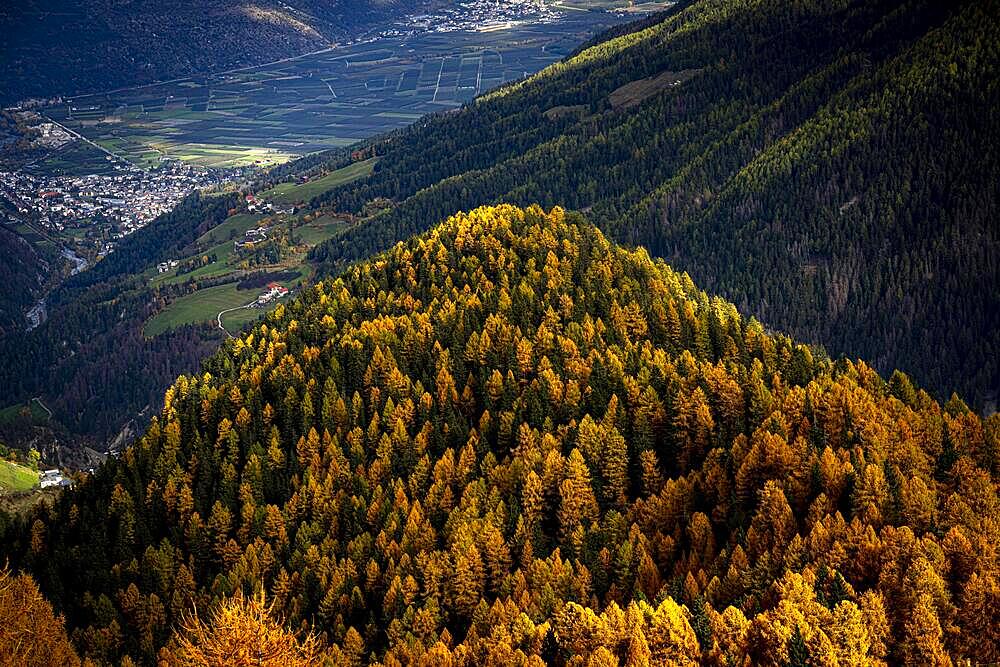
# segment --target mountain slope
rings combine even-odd
[[[80,655],[117,664],[123,653],[150,665],[177,620],[193,608],[260,587],[291,628],[312,627],[336,664],[565,664],[574,655],[590,664],[826,664],[945,664],[949,656],[989,662],[1000,656],[988,613],[997,600],[999,415],[983,421],[956,399],[942,407],[898,372],[886,383],[863,362],[832,362],[783,336],[774,335],[644,252],[615,247],[578,215],[502,206],[465,213],[302,294],[206,362],[204,375],[179,378],[147,435],[93,478],[0,534],[1,555],[30,570],[67,620]]]
[[[41,285],[42,260],[38,257],[31,245],[14,232],[0,225],[0,283],[5,286],[0,299],[0,340],[10,333],[22,331],[25,324],[25,314],[31,305]]]
[[[127,422],[149,406],[159,406],[163,389],[181,373],[196,371],[199,361],[214,350],[222,334],[216,327],[185,327],[148,339],[143,336],[142,325],[172,294],[170,289],[152,290],[142,272],[175,254],[204,232],[225,220],[238,197],[234,194],[206,198],[196,194],[123,241],[116,251],[87,271],[74,275],[46,296],[48,320],[30,332],[11,327],[0,339],[0,384],[5,388],[2,400],[5,407],[41,395],[54,411],[56,420],[72,434],[71,449],[87,442],[103,449]]]
[[[996,3],[905,0],[818,2],[703,0],[676,11],[656,25],[600,43],[526,81],[489,95],[458,113],[432,118],[370,145],[381,159],[371,177],[331,193],[324,198],[345,211],[361,212],[369,201],[390,198],[396,207],[332,243],[320,254],[332,270],[410,235],[453,210],[489,202],[540,203],[584,210],[617,241],[641,244],[771,325],[840,353],[866,355],[884,372],[903,367],[942,397],[956,390],[990,410],[1000,389],[1000,290],[997,187],[1000,124],[985,110],[1000,107],[1000,12]]]
[[[0,8],[0,52],[5,53],[5,65],[0,83],[0,104],[8,104],[27,97],[48,97],[86,93],[263,63],[324,48],[332,41],[356,37],[389,20],[436,3],[432,0],[362,0],[319,2],[311,0],[279,1],[135,0],[128,2],[89,0],[79,2],[24,0]]]

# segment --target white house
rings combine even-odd
[[[72,481],[64,477],[59,470],[54,469],[52,470],[46,470],[41,473],[39,484],[40,488],[59,487],[68,487],[72,486]]]

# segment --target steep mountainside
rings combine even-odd
[[[372,201],[392,200],[394,207],[319,252],[332,269],[384,248],[453,211],[490,202],[541,203],[584,210],[617,241],[641,244],[767,323],[834,352],[866,356],[883,372],[902,367],[942,397],[957,389],[980,407],[993,409],[1000,386],[1000,228],[997,224],[1000,124],[991,110],[1000,107],[1000,4],[993,2],[940,3],[929,0],[746,1],[701,0],[676,11],[659,23],[600,43],[530,79],[487,96],[458,113],[435,117],[369,146],[381,158],[372,176],[324,197],[345,211],[360,212]]]
[[[323,48],[333,41],[357,35],[395,17],[436,4],[443,0],[335,0],[322,2],[314,0],[262,0],[255,2],[240,0],[134,0],[127,2],[88,0],[81,2],[21,0],[0,7],[0,53],[4,53],[4,67],[0,79],[0,104],[8,104],[30,96],[47,97],[97,91],[262,63]]]
[[[4,286],[0,296],[0,340],[11,333],[23,331],[25,324],[25,312],[30,308],[42,281],[40,275],[43,269],[41,261],[34,251],[31,245],[14,232],[0,225],[0,285]]]
[[[236,199],[236,194],[214,197],[193,195],[143,229],[128,237],[113,253],[90,269],[70,278],[47,296],[48,319],[36,329],[12,328],[0,335],[0,386],[5,387],[0,400],[4,407],[41,395],[54,412],[57,422],[76,436],[76,443],[96,444],[100,449],[146,406],[159,406],[163,391],[180,373],[196,371],[200,359],[212,352],[223,334],[215,327],[185,326],[153,338],[144,337],[141,326],[162,304],[163,299],[176,295],[182,288],[152,290],[140,272],[172,256],[205,231],[225,220]],[[16,275],[24,279],[23,265]],[[17,323],[23,327],[23,316]]]
[[[220,599],[258,589],[291,628],[311,628],[336,664],[513,664],[664,665],[950,664],[949,656],[983,662],[1000,660],[1000,641],[992,625],[998,594],[1000,415],[983,421],[956,398],[943,407],[897,372],[888,383],[863,362],[831,361],[784,336],[773,335],[646,253],[616,247],[577,214],[500,206],[458,215],[434,229],[307,291],[243,337],[227,342],[199,376],[183,377],[167,392],[165,410],[136,445],[56,503],[12,525],[0,521],[0,555],[31,571],[66,621],[80,656],[117,665],[124,655],[151,665],[179,619]],[[178,645],[172,641],[159,658],[172,665]]]

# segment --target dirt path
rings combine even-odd
[[[227,309],[220,311],[217,315],[217,323],[219,328],[224,331],[226,335],[230,338],[234,338],[231,333],[226,330],[223,324],[221,319],[224,314],[238,310],[249,308],[254,302],[252,302],[236,307]]]

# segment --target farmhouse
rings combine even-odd
[[[266,304],[275,299],[285,296],[289,293],[288,289],[275,282],[272,282],[267,285],[267,290],[259,295],[256,304],[258,307]]]
[[[269,227],[261,226],[247,231],[246,231],[245,235],[248,240],[262,240],[267,238],[267,232],[269,231]]]
[[[50,470],[46,470],[41,473],[39,484],[40,488],[59,487],[67,487],[72,486],[72,481],[64,477],[59,470],[55,469]]]
[[[238,250],[244,248],[248,247],[252,248],[255,243],[261,242],[267,240],[267,233],[270,228],[261,225],[260,227],[246,231],[244,239],[234,241],[234,249]]]

